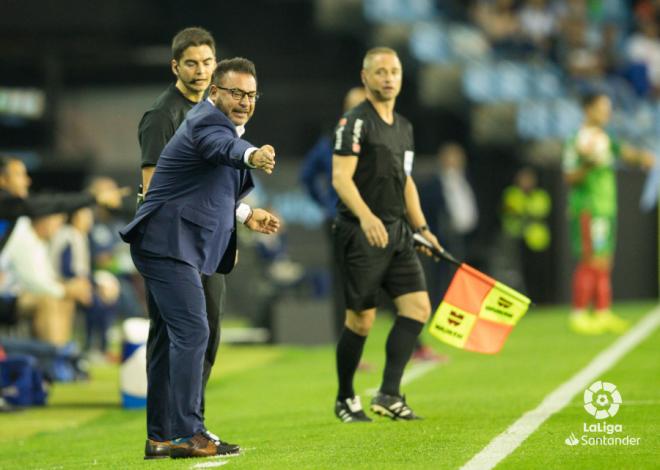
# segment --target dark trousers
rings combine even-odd
[[[209,338],[209,327],[201,275],[194,267],[177,260],[157,256],[140,251],[132,244],[131,253],[135,265],[145,280],[151,321],[147,349],[147,433],[149,438],[160,441],[189,436],[204,430],[203,418],[201,414],[201,404],[204,358]]]
[[[329,256],[330,254],[329,266],[332,286],[331,297],[332,304],[334,332],[335,340],[338,340],[344,327],[346,316],[346,306],[344,296],[344,291],[342,283],[341,272],[339,265],[336,261],[337,257],[337,252],[333,237],[333,230],[334,220],[328,219],[325,223],[324,228],[329,246]]]
[[[209,339],[204,358],[203,377],[203,384],[201,402],[201,412],[202,418],[204,418],[205,408],[205,390],[215,361],[218,348],[220,343],[221,329],[221,323],[224,310],[226,285],[224,275],[216,273],[209,276],[202,274],[202,282],[205,299],[209,331]]]

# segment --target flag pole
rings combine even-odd
[[[458,267],[462,266],[462,262],[458,260],[450,253],[443,248],[439,250],[432,245],[429,241],[420,234],[416,233],[413,236],[415,246],[419,246],[424,247],[430,250],[436,260],[441,258],[453,264]]]

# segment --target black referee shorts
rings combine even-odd
[[[394,299],[404,294],[420,291],[426,291],[426,284],[421,264],[413,244],[411,229],[404,220],[385,225],[389,239],[388,244],[384,249],[370,246],[358,222],[354,222],[340,216],[335,221],[333,228],[333,235],[336,253],[336,262],[341,273],[345,299],[347,308],[356,311],[364,310],[376,307],[379,287],[381,287]]]

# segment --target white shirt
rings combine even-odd
[[[641,62],[647,65],[650,81],[656,86],[660,85],[660,41],[645,36],[640,34],[635,34],[630,39],[627,46],[627,52],[629,57],[632,61]]]
[[[245,223],[251,212],[251,209],[249,205],[244,203],[240,203],[236,209],[235,213],[237,220],[241,223]],[[254,151],[259,150],[255,147],[249,147],[244,153],[243,158],[244,162],[247,166],[251,168],[256,168],[249,163],[249,158]],[[244,124],[239,126],[235,126],[238,137],[242,137],[246,131]],[[215,107],[215,103],[209,98],[206,100]]]
[[[64,287],[58,280],[55,271],[50,261],[47,243],[38,237],[32,226],[31,220],[27,217],[20,217],[17,222],[0,256],[0,265],[16,283],[20,289],[35,294],[46,294],[61,299],[66,295]],[[4,286],[9,290],[9,286]]]
[[[450,218],[450,222],[452,227],[457,233],[462,234],[468,233],[476,227],[478,220],[478,215],[475,196],[463,172],[453,169],[449,169],[442,172],[439,176],[441,180],[443,192]]]

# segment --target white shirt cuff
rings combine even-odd
[[[244,224],[247,219],[252,211],[249,205],[244,203],[240,203],[235,212],[237,220],[241,223]]]
[[[249,158],[253,152],[258,150],[258,148],[254,147],[249,147],[245,152],[243,158],[246,165],[251,168],[256,168],[255,166],[250,164],[249,162]]]

